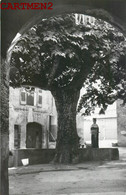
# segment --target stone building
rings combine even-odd
[[[54,99],[52,97],[51,93],[48,91],[41,90],[38,88],[18,88],[14,89],[10,87],[9,116],[9,147],[11,151],[11,149],[28,148],[48,148],[55,142],[56,136],[56,130],[57,118],[56,114],[54,115],[56,112]]]

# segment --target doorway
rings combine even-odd
[[[28,123],[26,127],[26,148],[34,148],[38,149],[42,148],[42,126],[39,124],[35,122],[31,122],[33,123]]]

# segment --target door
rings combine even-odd
[[[34,122],[32,123],[28,123],[26,129],[26,148],[38,148],[38,149],[42,148],[42,126],[39,124]]]

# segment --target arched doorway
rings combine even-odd
[[[31,122],[33,123],[28,123],[26,127],[26,148],[34,148],[38,149],[42,148],[42,126],[39,124],[35,122]]]

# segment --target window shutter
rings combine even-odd
[[[25,91],[21,91],[20,96],[20,98],[21,102],[19,102],[23,105],[26,105],[26,92]]]
[[[42,92],[43,91],[39,90],[38,95],[38,106],[40,106],[41,108],[42,104]]]

